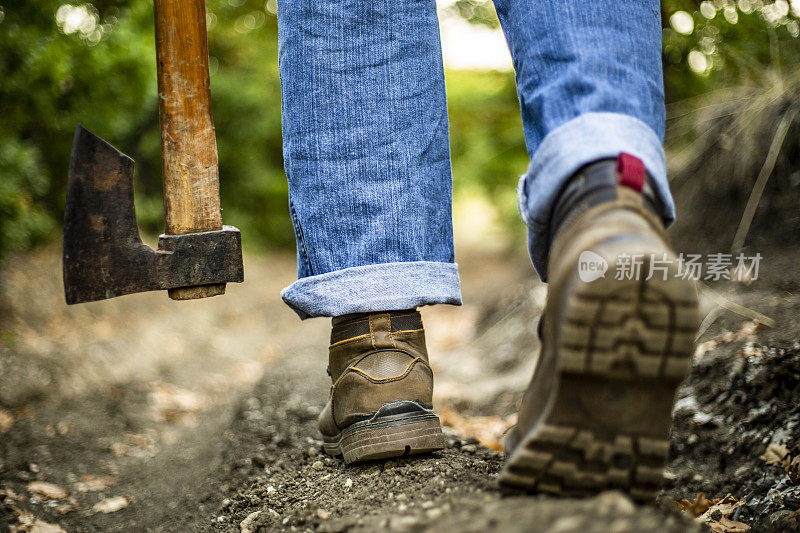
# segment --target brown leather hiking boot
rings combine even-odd
[[[505,487],[567,495],[591,494],[608,489],[624,490],[637,500],[652,500],[660,486],[669,447],[668,441],[675,390],[688,372],[699,320],[695,282],[679,275],[676,257],[669,245],[661,221],[648,208],[642,189],[645,177],[641,162],[622,155],[615,173],[614,161],[597,163],[587,172],[606,175],[599,182],[611,180],[611,191],[602,186],[603,194],[584,195],[566,215],[552,247],[548,265],[549,292],[540,328],[542,351],[532,380],[523,398],[517,424],[506,437],[507,460],[498,482]],[[598,180],[580,175],[570,183],[582,180],[596,184]],[[628,265],[641,263],[639,275]],[[565,192],[575,195],[580,183]]]
[[[319,429],[323,436],[325,453],[341,457],[348,463],[429,452],[444,448],[445,442],[439,419],[432,410],[433,374],[429,365],[421,316],[415,309],[380,313],[354,314],[333,318],[329,359],[329,373],[333,381],[328,402],[319,418]]]

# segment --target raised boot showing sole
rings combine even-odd
[[[507,460],[498,480],[502,487],[570,496],[589,495],[608,489],[622,490],[638,501],[652,500],[661,487],[668,451],[674,393],[689,370],[699,318],[695,282],[683,278],[660,221],[644,208],[641,194],[620,185],[616,200],[599,203],[580,214],[555,240],[548,266],[550,285],[541,330],[543,348],[534,376],[523,398],[518,423],[506,437]],[[640,264],[638,276],[627,267]],[[601,270],[606,265],[605,276],[596,277]]]
[[[432,409],[433,375],[429,364],[420,314],[414,310],[353,315],[334,318],[331,338],[329,371],[333,381],[329,400],[319,418],[319,427],[322,434],[324,451],[330,455],[342,457],[346,463],[350,463],[432,452],[444,448],[445,442],[439,419]]]

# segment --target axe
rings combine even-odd
[[[223,226],[220,205],[217,149],[210,107],[210,88],[204,0],[154,0],[155,26],[165,221],[165,233],[159,237],[158,249],[154,250],[141,241],[135,215],[133,196],[133,160],[81,126],[76,129],[70,165],[64,221],[63,271],[66,300],[68,304],[99,300],[137,292],[168,289],[171,299],[181,300],[207,297],[224,294],[226,282],[243,282],[243,269],[240,232],[233,226]]]

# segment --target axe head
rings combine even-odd
[[[243,270],[240,232],[235,228],[225,225],[221,230],[179,235],[161,235],[158,250],[154,250],[141,241],[135,215],[133,189],[133,160],[79,125],[75,134],[70,166],[65,210],[63,250],[63,270],[66,301],[71,304],[104,299],[137,292],[243,281]]]

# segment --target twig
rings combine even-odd
[[[721,315],[723,308],[719,306],[715,306],[705,317],[699,326],[698,331],[695,338],[696,343],[699,339],[717,319]]]
[[[743,306],[728,299],[723,296],[704,283],[699,283],[706,295],[718,305],[734,313],[758,322],[768,327],[774,327],[774,319],[756,311]]]
[[[788,130],[797,112],[795,108],[784,114],[775,132],[766,158],[752,190],[733,240],[731,251],[736,252],[742,249],[759,203],[763,194],[767,181],[773,170]]]

